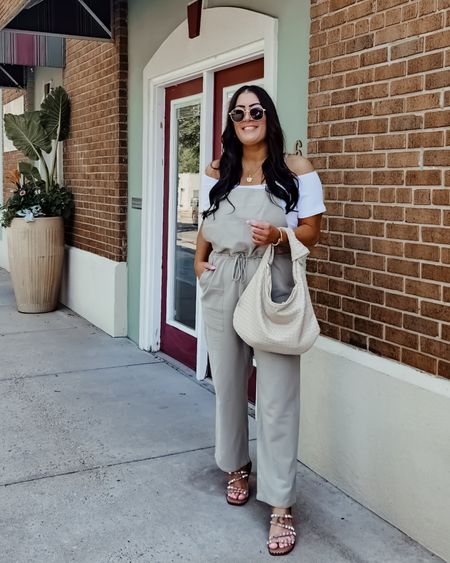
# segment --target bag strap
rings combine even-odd
[[[304,282],[302,274],[302,270],[306,270],[306,257],[310,252],[307,247],[300,242],[295,235],[294,231],[291,228],[281,228],[286,232],[291,251],[292,269],[293,278],[296,285],[302,284],[304,288]],[[261,259],[260,265],[261,271],[265,272],[264,276],[270,276],[270,270],[266,270],[265,266],[272,264],[274,256],[274,245],[269,244]]]
[[[292,261],[300,260],[308,255],[310,252],[307,247],[302,244],[297,238],[293,230],[289,228],[283,228],[287,235],[291,251],[291,257]]]
[[[281,229],[286,232],[291,251],[291,259],[293,263],[293,275],[296,282],[300,279],[300,269],[306,267],[306,257],[310,252],[307,247],[302,244],[297,238],[293,230],[289,228],[282,227]],[[274,257],[274,245],[269,244],[261,260],[262,263],[271,265]]]

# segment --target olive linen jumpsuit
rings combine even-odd
[[[248,378],[251,372],[253,352],[257,363],[257,499],[275,507],[287,508],[293,505],[296,499],[295,482],[297,459],[299,420],[300,357],[253,350],[238,336],[233,327],[233,314],[237,301],[255,272],[266,247],[254,245],[251,240],[251,228],[247,221],[252,219],[266,221],[280,228],[287,225],[286,214],[279,201],[265,190],[248,187],[236,187],[230,193],[227,200],[221,201],[218,210],[203,221],[202,231],[204,238],[213,245],[209,261],[216,269],[202,272],[199,280],[206,336],[212,376],[216,394],[216,462],[223,471],[236,471],[249,462],[248,434]],[[276,252],[272,267],[272,299],[277,302],[285,301],[294,286],[290,254]]]

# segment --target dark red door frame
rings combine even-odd
[[[169,187],[170,165],[170,149],[171,101],[201,93],[203,86],[202,77],[166,89],[164,131],[165,135],[164,152],[163,242],[162,257],[162,295],[161,318],[161,350],[195,370],[196,366],[197,342],[196,338],[166,323],[167,303],[167,291],[169,220]],[[214,77],[213,149],[214,159],[219,159],[221,152],[223,89],[227,87],[260,79],[264,77],[264,62],[262,58],[217,72]],[[253,374],[249,382],[249,398],[254,403],[256,387],[255,370],[253,370]]]
[[[178,85],[166,88],[164,132],[165,136],[164,147],[164,187],[163,210],[163,237],[162,260],[162,293],[161,316],[161,350],[193,369],[196,370],[197,342],[196,338],[166,323],[167,303],[167,287],[169,220],[169,202],[170,150],[171,101],[201,93],[203,86],[202,77]]]

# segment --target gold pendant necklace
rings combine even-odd
[[[262,164],[260,164],[255,171],[254,170],[251,174],[249,171],[245,179],[247,183],[251,183],[252,182],[255,175],[259,170],[261,168]]]

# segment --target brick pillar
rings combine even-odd
[[[327,207],[322,240],[309,262],[309,277],[323,334],[437,375],[450,377],[450,153],[448,149],[450,117],[449,65],[450,14],[446,0],[397,1],[312,0],[311,9],[308,152],[324,183]]]
[[[70,244],[84,250],[95,253],[115,261],[126,261],[127,175],[127,2],[123,0],[114,0],[113,33],[113,43],[68,39],[66,43],[66,67],[64,71],[64,86],[71,98],[72,106],[71,136],[64,144],[64,182],[73,189],[75,200],[75,215],[68,230],[68,239]]]

